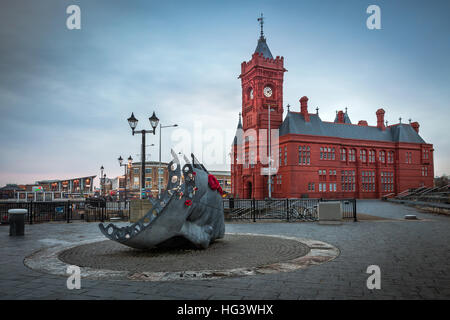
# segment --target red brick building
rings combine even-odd
[[[433,163],[433,145],[427,143],[419,136],[419,122],[400,123],[389,125],[384,120],[385,111],[381,108],[376,111],[377,126],[370,126],[364,119],[353,125],[346,110],[337,112],[333,122],[320,119],[317,108],[313,114],[308,109],[308,98],[304,96],[300,100],[300,107],[297,112],[288,108],[286,116],[283,120],[283,78],[285,70],[283,57],[273,58],[262,32],[250,61],[241,63],[242,109],[242,123],[240,114],[238,129],[232,145],[232,160],[231,171],[232,193],[235,197],[263,199],[269,196],[268,175],[262,175],[262,168],[268,167],[268,162],[264,158],[268,155],[267,130],[269,126],[269,111],[271,131],[279,134],[279,146],[272,141],[272,166],[278,169],[271,179],[271,197],[276,198],[296,198],[300,197],[321,198],[379,198],[384,195],[399,193],[407,189],[433,185],[434,168]]]

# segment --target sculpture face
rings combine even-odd
[[[208,173],[201,164],[190,164],[186,158],[186,163],[182,169],[176,153],[171,151],[174,159],[168,165],[169,176],[167,188],[159,199],[149,199],[152,204],[152,208],[142,219],[131,225],[120,228],[111,223],[107,226],[99,224],[100,231],[110,239],[131,247],[141,249],[146,249],[158,246],[179,246],[188,241],[200,248],[207,248],[211,242],[224,236],[225,228],[222,198],[219,192],[211,189],[208,183]],[[182,182],[181,175],[182,173],[185,181]]]

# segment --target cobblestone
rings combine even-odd
[[[101,280],[81,279],[81,290],[67,290],[66,278],[34,271],[23,265],[24,258],[37,250],[69,242],[75,244],[81,240],[101,238],[96,223],[44,224],[26,225],[26,236],[19,238],[9,237],[8,226],[0,226],[0,299],[450,299],[450,232],[450,217],[424,213],[410,207],[373,200],[363,201],[358,200],[358,212],[389,219],[355,222],[346,222],[338,226],[326,226],[315,223],[231,223],[226,226],[228,232],[252,233],[289,236],[314,239],[326,242],[339,248],[341,254],[334,260],[320,265],[298,270],[293,272],[211,280],[157,282],[153,283],[122,280]],[[381,290],[366,289],[367,267],[373,264],[381,268]],[[407,214],[416,214],[420,221],[406,221],[402,218]]]

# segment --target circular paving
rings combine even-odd
[[[102,237],[75,243],[63,242],[37,251],[24,259],[24,264],[33,270],[67,277],[68,266],[74,265],[80,267],[81,277],[84,278],[150,281],[190,280],[211,279],[226,277],[288,272],[327,262],[336,258],[339,254],[339,250],[335,247],[324,242],[308,239],[275,235],[249,234],[226,234],[224,238],[216,241],[207,249],[153,249],[145,251],[133,249]]]
[[[188,270],[196,271],[205,270],[218,270],[238,268],[251,268],[263,265],[286,261],[306,255],[309,250],[307,246],[297,241],[271,237],[243,235],[231,235],[227,234],[223,239],[217,240],[206,250],[194,249],[155,249],[144,251],[130,248],[110,240],[83,245],[66,250],[59,255],[59,259],[68,264],[99,269],[107,269],[119,271],[142,272],[148,271],[157,272],[174,272]]]

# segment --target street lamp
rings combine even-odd
[[[103,164],[100,169],[101,170],[100,181],[100,197],[103,193],[103,187],[102,189],[103,181],[102,179],[103,175],[103,171],[104,169]]]
[[[154,130],[141,130],[137,131],[135,130],[138,122],[138,119],[135,118],[133,113],[127,120],[132,130],[133,137],[136,133],[142,135],[141,154],[141,179],[140,183],[141,187],[140,198],[142,199],[144,198],[145,184],[145,146],[146,148],[145,141],[145,133],[151,133],[155,134],[156,128],[158,126],[159,120],[156,116],[154,111],[152,115],[149,119],[151,125]]]
[[[119,165],[124,167],[124,173],[125,185],[124,189],[125,195],[125,200],[127,200],[127,168],[130,164],[132,160],[131,156],[129,156],[128,160],[128,164],[123,164],[123,160],[121,156],[119,156],[118,161],[119,161]],[[119,186],[120,188],[120,184],[119,182]]]
[[[104,190],[104,195],[106,198],[106,172],[103,176],[103,180]]]
[[[159,157],[158,174],[158,197],[160,197],[161,191],[161,179],[160,175],[161,167],[161,139],[162,131],[161,133],[162,128],[176,127],[178,126],[177,124],[164,126],[161,123],[160,125],[160,133],[159,150]]]

